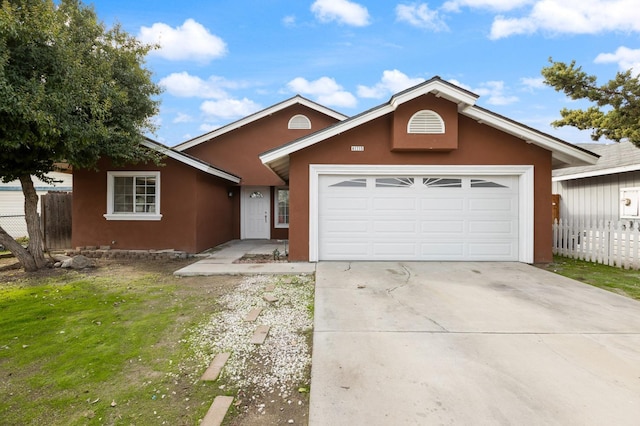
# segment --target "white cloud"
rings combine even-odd
[[[532,91],[536,89],[540,89],[546,87],[545,83],[544,82],[544,78],[540,77],[525,77],[520,79],[520,82],[524,85],[526,90],[531,91]]]
[[[336,21],[339,23],[355,26],[367,26],[370,22],[370,17],[367,8],[357,3],[346,0],[317,0],[311,5],[311,10],[321,22],[327,22]]]
[[[500,106],[509,105],[519,101],[519,98],[515,96],[510,96],[505,93],[504,81],[489,81],[480,84],[478,88],[473,89],[469,86],[465,85],[454,79],[448,81],[448,82],[470,91],[480,96],[482,100],[486,99],[486,104]]]
[[[425,2],[421,4],[409,4],[411,5],[400,4],[396,6],[396,20],[406,22],[413,26],[434,31],[445,31],[449,29],[437,10],[431,10]]]
[[[238,84],[227,80],[222,77],[212,76],[205,80],[199,77],[190,75],[186,72],[173,73],[168,76],[163,78],[159,81],[159,85],[165,89],[169,94],[179,97],[194,97],[220,99],[228,97],[225,89],[233,88],[237,88]]]
[[[363,85],[358,85],[358,96],[365,98],[382,98],[385,96],[394,94],[423,82],[424,78],[411,78],[398,70],[385,70],[380,81],[373,86],[368,87]]]
[[[539,31],[543,31],[554,34],[596,34],[604,32],[640,32],[640,9],[636,0],[540,0],[535,3],[526,16],[514,17],[497,16],[493,23],[490,35],[490,39],[498,39],[519,34],[531,34]]]
[[[175,28],[163,23],[155,23],[150,27],[142,27],[138,35],[138,39],[145,43],[152,44],[158,44],[160,48],[151,52],[151,53],[172,61],[187,60],[193,60],[201,62],[206,62],[224,56],[227,51],[226,43],[219,37],[209,32],[204,26],[192,19],[187,19],[182,25]]]
[[[245,82],[241,82],[231,81],[219,76],[211,76],[205,80],[197,76],[193,76],[186,72],[173,73],[163,78],[159,81],[159,85],[165,89],[170,94],[177,97],[194,97],[199,98],[222,99],[230,97],[226,90],[244,88],[249,85]]]
[[[192,122],[195,120],[190,115],[183,113],[178,113],[176,117],[171,121],[174,123],[185,123]]]
[[[617,63],[620,69],[624,71],[631,69],[633,70],[635,75],[640,74],[640,49],[632,49],[622,46],[617,49],[615,53],[602,53],[597,56],[594,61],[596,63]]]
[[[463,7],[492,10],[497,11],[508,11],[533,3],[533,0],[452,0],[446,2],[442,5],[442,9],[446,11],[457,12]]]
[[[199,130],[203,132],[208,133],[221,127],[220,125],[207,123],[204,123],[199,126]]]
[[[213,101],[206,101],[201,104],[200,109],[207,117],[212,118],[230,119],[244,117],[254,113],[261,109],[261,106],[254,102],[246,98],[240,100],[234,99],[224,99]]]
[[[357,100],[350,92],[344,91],[342,87],[333,79],[328,77],[322,77],[314,81],[309,81],[301,77],[298,77],[286,84],[290,91],[304,95],[309,95],[315,97],[317,101],[321,104],[329,106],[346,107],[355,107],[357,104]]]
[[[286,26],[291,27],[291,26],[295,26],[296,22],[296,17],[293,15],[289,15],[287,16],[286,16],[282,19],[282,23]]]

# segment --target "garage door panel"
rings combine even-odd
[[[383,178],[372,176],[332,176],[329,181],[319,176],[318,251],[321,260],[518,260],[518,178],[509,176],[473,178],[468,176],[452,177],[446,179],[420,176]],[[449,187],[436,187],[432,186],[449,180],[456,184]]]
[[[499,260],[503,257],[506,261],[513,255],[514,249],[513,244],[508,242],[502,243],[495,242],[493,243],[469,243],[469,255],[477,259],[482,259],[489,258]]]
[[[420,252],[422,256],[433,258],[433,260],[452,259],[461,259],[464,255],[464,244],[461,242],[457,243],[447,242],[449,243],[441,242],[432,242],[430,243],[422,243]]]
[[[368,228],[367,223],[360,220],[330,220],[326,222],[325,231],[329,234],[335,234],[344,235],[344,233],[361,233],[365,234],[369,232]]]
[[[489,236],[499,234],[510,236],[517,231],[514,227],[513,221],[490,221],[486,220],[482,221],[477,221],[473,220],[469,221],[468,228],[468,233],[476,235],[480,234]]]
[[[465,230],[465,222],[462,220],[453,221],[453,220],[432,220],[428,221],[421,221],[421,232],[425,234],[450,234],[448,233],[462,234]]]
[[[373,249],[373,256],[384,256],[387,260],[391,260],[411,258],[415,258],[416,254],[416,243],[412,241],[413,242],[395,242],[375,243],[372,245]]]
[[[430,198],[434,196],[430,194],[429,198],[421,198],[421,211],[449,212],[459,212],[465,208],[465,202],[464,198],[457,197],[455,198]]]
[[[373,197],[373,211],[387,213],[396,211],[401,212],[407,211],[410,212],[415,212],[417,200],[414,198],[401,198],[379,197]]]
[[[415,221],[401,221],[398,220],[394,221],[373,221],[373,231],[377,233],[392,233],[396,234],[403,233],[411,234],[412,235],[416,233],[417,229],[417,225]]]
[[[502,198],[494,198],[496,197],[488,198],[475,198],[475,196],[469,199],[469,211],[476,213],[496,213],[509,212],[513,211],[514,206],[511,198],[506,199]]]
[[[328,212],[334,211],[347,212],[354,211],[358,211],[365,212],[369,210],[369,202],[368,198],[364,198],[358,197],[359,198],[353,197],[328,197],[323,200],[326,204],[324,207],[326,208]]]

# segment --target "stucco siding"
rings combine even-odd
[[[227,182],[199,171],[169,158],[165,158],[163,167],[150,164],[133,165],[125,167],[114,167],[107,161],[101,161],[98,165],[99,171],[87,170],[74,170],[73,225],[72,242],[74,246],[110,246],[114,249],[175,249],[193,253],[201,251],[223,241],[227,241],[232,233],[228,224],[234,202],[228,195]],[[156,221],[138,220],[108,220],[103,216],[107,209],[107,172],[117,170],[140,171],[160,171],[160,211],[162,218]],[[203,229],[198,228],[198,223]]]

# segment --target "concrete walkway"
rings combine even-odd
[[[205,256],[202,260],[196,262],[175,272],[174,275],[181,276],[239,275],[253,275],[266,274],[270,275],[307,274],[314,274],[316,267],[315,263],[302,262],[254,263],[232,263],[246,254],[253,255],[267,254],[271,256],[276,248],[281,253],[285,253],[287,249],[285,241],[273,240],[234,240],[212,249],[210,254]]]
[[[309,426],[343,425],[640,425],[640,303],[527,265],[517,263],[429,262],[416,263],[382,262],[320,262],[317,269],[310,411]]]

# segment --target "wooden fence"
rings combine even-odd
[[[627,269],[640,269],[640,225],[636,222],[628,221],[602,221],[596,225],[570,221],[562,220],[554,222],[553,228],[553,253],[559,255]]]
[[[44,241],[46,249],[64,249],[71,248],[72,214],[72,194],[63,192],[50,192],[41,196],[41,218]]]

